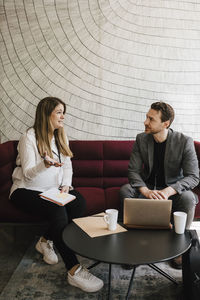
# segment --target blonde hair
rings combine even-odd
[[[41,156],[43,156],[45,151],[46,151],[48,155],[52,158],[53,158],[53,156],[50,144],[50,140],[49,136],[53,136],[54,134],[56,144],[59,152],[66,156],[68,156],[72,157],[73,155],[67,143],[66,136],[64,130],[64,128],[60,128],[53,130],[53,128],[51,124],[50,119],[51,114],[57,105],[62,104],[64,108],[64,113],[63,111],[64,115],[66,111],[66,106],[64,102],[58,98],[52,97],[46,97],[39,102],[37,106],[36,111],[35,121],[33,127],[35,131],[36,138],[38,150]]]

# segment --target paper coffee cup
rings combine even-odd
[[[187,217],[187,213],[179,211],[173,213],[174,219],[174,228],[176,233],[179,234],[183,234],[185,230],[186,223]]]

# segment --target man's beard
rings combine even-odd
[[[153,130],[151,129],[147,126],[145,126],[145,132],[148,134],[156,134],[160,132],[162,130]]]

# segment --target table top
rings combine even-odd
[[[189,231],[187,231],[183,234],[177,234],[172,230],[130,229],[125,232],[108,235],[92,238],[85,233],[82,229],[73,222],[66,226],[63,232],[63,239],[67,246],[72,249],[75,253],[87,258],[107,263],[122,264],[129,264],[136,265],[154,263],[169,260],[184,253],[190,248],[191,242]]]

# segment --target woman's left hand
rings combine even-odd
[[[61,193],[68,193],[69,191],[69,186],[65,185],[61,187],[60,190]]]

